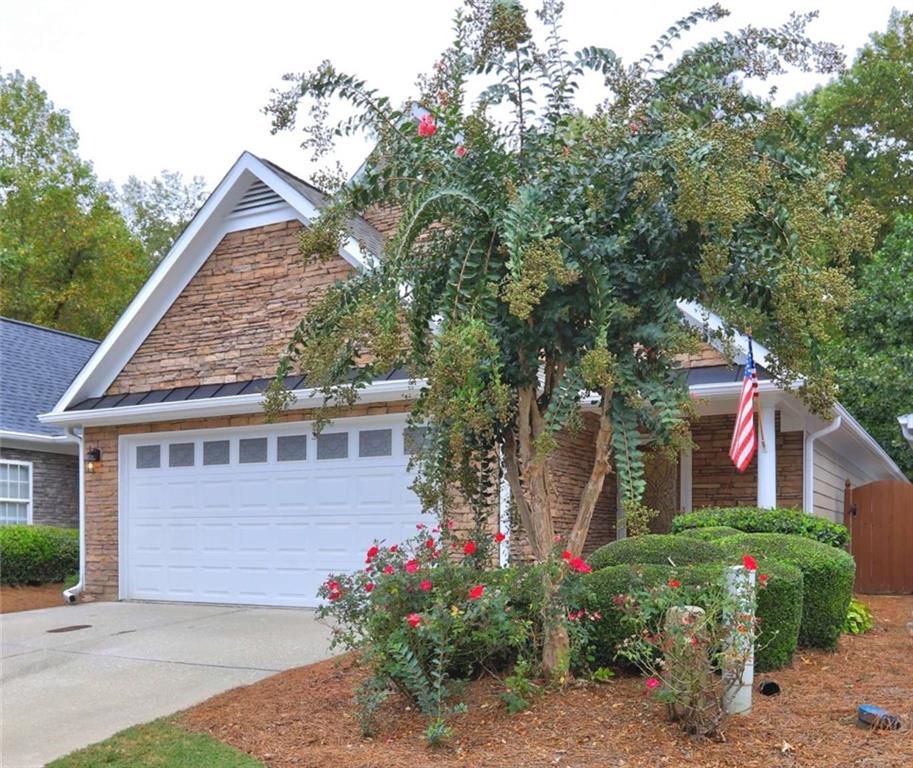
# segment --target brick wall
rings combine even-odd
[[[728,415],[705,416],[692,426],[692,437],[696,445],[692,458],[692,507],[755,505],[757,500],[757,456],[754,457],[744,473],[737,472],[728,455],[735,417]],[[777,484],[777,503],[783,507],[802,507],[803,435],[802,431],[780,432],[780,418],[778,413],[776,422]]]
[[[699,351],[694,353],[684,353],[676,357],[680,363],[681,367],[685,368],[730,365],[731,361],[727,360],[724,356],[713,347],[703,342]]]
[[[0,451],[0,458],[15,461],[32,462],[32,509],[33,524],[50,525],[65,527],[78,527],[78,459],[75,455],[8,448],[4,447]]]
[[[327,262],[305,261],[299,251],[300,222],[291,221],[227,234],[192,279],[107,390],[109,394],[203,384],[233,382],[274,375],[278,357],[299,320],[327,286],[350,275],[352,267],[340,257]]]

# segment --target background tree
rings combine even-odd
[[[851,256],[871,249],[871,221],[840,204],[834,190],[842,175],[839,159],[806,144],[788,116],[741,89],[741,77],[764,77],[790,66],[831,71],[841,64],[834,46],[810,42],[804,31],[810,16],[795,16],[779,29],[749,28],[702,43],[667,66],[663,59],[684,29],[726,14],[715,5],[675,23],[644,58],[626,67],[608,48],[588,48],[572,55],[566,51],[560,30],[561,2],[546,0],[536,15],[545,40],[537,43],[521,6],[511,0],[471,0],[455,19],[455,41],[420,84],[427,113],[419,122],[358,80],[325,63],[314,72],[293,76],[269,106],[276,130],[293,128],[303,99],[311,107],[304,145],[325,152],[332,136],[367,129],[378,145],[363,174],[339,193],[302,240],[302,251],[314,258],[336,257],[347,217],[375,205],[399,207],[400,223],[377,266],[332,289],[296,329],[267,402],[273,413],[287,401],[281,378],[297,366],[324,395],[329,410],[353,402],[359,387],[398,364],[427,380],[412,417],[431,429],[418,462],[417,490],[426,508],[447,516],[457,490],[484,516],[502,470],[535,560],[545,564],[554,553],[556,486],[548,461],[559,430],[579,427],[586,390],[598,416],[595,457],[564,547],[580,555],[606,475],[615,470],[626,510],[638,507],[644,489],[642,449],[646,443],[674,445],[685,439],[689,398],[676,355],[693,344],[675,302],[696,299],[765,339],[778,361],[771,374],[786,384],[805,374],[803,394],[816,409],[826,410],[833,394],[833,375],[819,356],[851,291],[845,273]],[[568,642],[559,611],[561,569],[544,567],[546,635],[542,661],[545,672],[556,673],[566,665]],[[579,81],[592,72],[605,84],[605,102],[586,115],[573,102]],[[336,125],[327,124],[328,100],[336,96],[354,105],[355,115]]]
[[[913,479],[913,454],[897,423],[897,417],[910,411],[913,404],[913,214],[898,217],[895,226],[872,259],[860,268],[858,293],[846,316],[845,337],[832,343],[830,355],[838,373],[841,400],[890,454],[901,469]]]
[[[890,231],[897,215],[913,213],[913,13],[894,10],[885,31],[873,33],[870,42],[859,51],[852,65],[832,82],[813,91],[797,100],[796,106],[808,120],[811,136],[846,157],[849,194],[872,205],[883,216],[883,233]]]
[[[160,175],[147,182],[131,175],[121,189],[118,198],[119,206],[131,230],[142,242],[152,267],[157,266],[207,197],[206,183],[202,177],[195,176],[186,184],[181,173],[163,169]]]
[[[56,109],[40,86],[17,71],[0,77],[0,310],[7,316],[96,338],[104,335],[148,275],[141,243],[133,237],[88,163],[78,157],[78,138],[65,111]]]

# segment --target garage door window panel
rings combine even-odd
[[[169,467],[190,467],[194,466],[195,460],[195,444],[191,442],[173,443],[169,445]]]
[[[323,433],[318,436],[317,441],[317,460],[344,459],[348,458],[348,433],[342,432],[340,433]]]
[[[243,438],[239,440],[239,461],[241,464],[262,463],[266,463],[268,458],[268,439],[264,437],[256,438]]]
[[[280,462],[293,461],[305,461],[307,452],[307,439],[306,435],[282,435],[277,438],[277,459]]]
[[[207,466],[226,465],[230,463],[230,440],[215,440],[213,441],[203,441],[203,464]]]
[[[359,430],[359,457],[383,457],[392,455],[392,429],[385,429]]]
[[[161,467],[161,445],[142,445],[137,447],[136,456],[136,465],[137,469],[156,469]]]

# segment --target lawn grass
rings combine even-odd
[[[126,729],[106,740],[74,752],[48,764],[47,768],[141,768],[146,766],[160,768],[262,768],[263,764],[237,749],[206,735],[192,733],[179,726],[170,717]]]

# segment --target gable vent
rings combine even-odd
[[[232,214],[252,211],[283,202],[283,199],[271,188],[260,180],[254,182],[236,205],[232,211]]]

